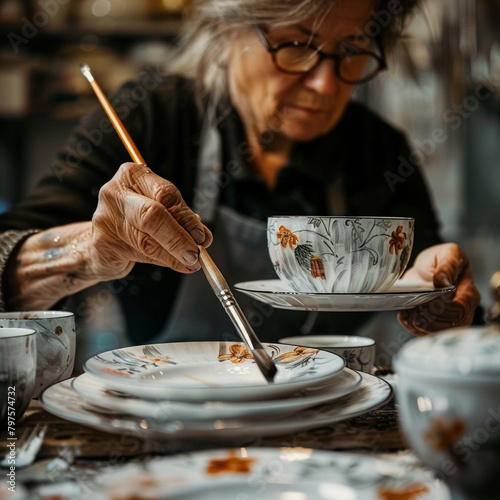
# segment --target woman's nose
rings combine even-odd
[[[335,62],[332,60],[324,59],[313,69],[304,76],[303,82],[304,86],[320,94],[325,94],[325,95],[334,93],[338,86],[339,81],[335,72]]]

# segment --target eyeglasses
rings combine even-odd
[[[303,43],[295,41],[285,42],[271,46],[260,27],[255,27],[256,33],[264,46],[271,55],[275,65],[280,71],[291,74],[303,74],[309,72],[319,65],[322,60],[327,59],[333,60],[335,64],[335,74],[343,82],[349,84],[360,84],[368,81],[387,68],[383,46],[379,44],[381,55],[346,44],[342,46],[343,54],[328,54],[319,49],[311,43]]]

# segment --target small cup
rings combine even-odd
[[[268,218],[267,233],[268,251],[278,277],[297,292],[344,293],[370,293],[387,291],[404,272],[409,261],[413,244],[414,230],[414,218],[364,217],[296,216],[275,216]]]
[[[284,338],[280,339],[281,343],[317,348],[334,353],[344,358],[347,367],[351,369],[369,373],[373,373],[375,356],[375,340],[369,337],[332,335],[323,335],[319,336],[301,336]]]
[[[22,416],[27,408],[34,393],[36,373],[36,333],[33,329],[17,328],[5,328],[0,330],[0,430],[16,433],[16,423]]]
[[[44,389],[58,382],[68,378],[72,375],[75,360],[76,338],[74,313],[62,311],[22,311],[20,312],[8,312],[0,313],[0,328],[26,328],[35,330],[37,334],[37,365],[34,397],[38,397]]]

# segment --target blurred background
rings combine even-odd
[[[466,248],[472,260],[476,279],[486,305],[490,303],[489,282],[491,275],[500,265],[500,18],[500,0],[431,0],[423,2],[423,7],[409,27],[405,42],[396,55],[399,60],[392,64],[390,71],[360,90],[359,97],[397,126],[405,130],[414,154],[422,163],[441,219],[443,237],[458,242]]]
[[[407,36],[395,55],[389,70],[373,82],[357,89],[356,96],[407,133],[414,154],[423,165],[442,224],[444,238],[459,242],[470,254],[476,279],[486,306],[491,303],[488,281],[500,264],[500,0],[427,0],[409,26]],[[0,0],[0,212],[16,201],[52,166],[56,150],[64,144],[70,129],[97,100],[79,70],[80,62],[88,63],[103,89],[108,92],[143,69],[161,69],[172,53],[179,27],[189,0]],[[103,337],[103,347],[116,341],[117,332],[109,332],[110,338]],[[107,307],[107,319],[114,309]]]

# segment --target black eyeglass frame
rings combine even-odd
[[[340,65],[341,61],[349,57],[337,54],[329,54],[324,52],[311,43],[303,43],[295,41],[286,42],[282,42],[275,45],[271,46],[264,33],[262,27],[258,26],[254,26],[255,32],[266,49],[272,56],[273,62],[278,70],[288,74],[295,74],[293,75],[305,74],[317,67],[324,59],[330,59],[334,61],[335,73],[336,77],[343,82],[349,84],[353,85],[365,83],[373,79],[381,72],[388,68],[385,56],[385,51],[382,43],[376,37],[374,40],[380,50],[380,56],[373,52],[351,47],[355,51],[353,55],[370,55],[378,61],[379,66],[376,72],[367,77],[355,80],[349,80],[344,78],[340,73]],[[306,47],[310,48],[316,52],[319,58],[316,64],[307,70],[303,71],[292,71],[284,69],[277,64],[276,53],[285,47]]]

